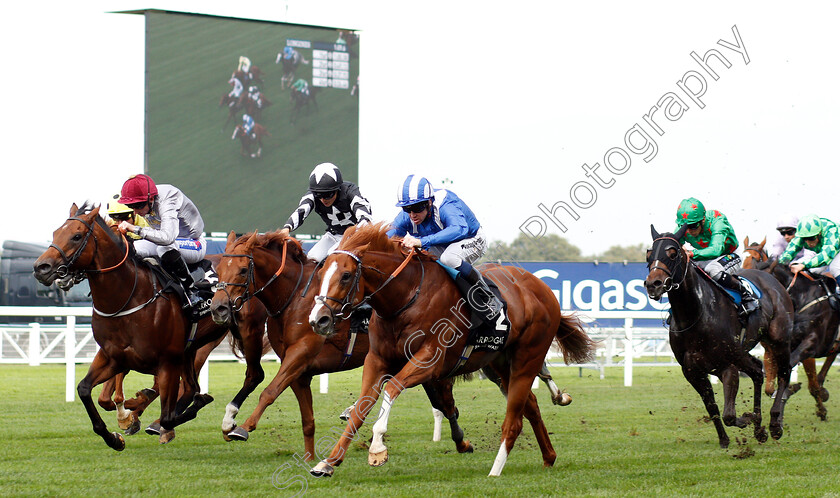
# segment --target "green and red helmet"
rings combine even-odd
[[[798,237],[803,238],[811,237],[822,233],[822,223],[819,217],[813,213],[805,216],[799,221],[795,235]]]
[[[698,199],[691,197],[683,200],[680,203],[677,211],[676,222],[678,226],[695,223],[704,220],[706,211],[704,205]]]

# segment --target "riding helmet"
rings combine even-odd
[[[795,234],[797,237],[804,238],[810,237],[821,234],[822,230],[822,223],[819,217],[814,214],[809,214],[802,218],[799,223]]]
[[[123,185],[121,191],[121,196],[118,202],[125,205],[146,202],[151,202],[158,193],[157,187],[152,179],[148,175],[142,174],[138,174],[130,177]]]
[[[321,163],[315,167],[309,177],[309,190],[313,192],[329,192],[338,190],[343,181],[341,173],[338,167],[331,163]]]
[[[434,198],[434,190],[431,183],[424,177],[411,174],[407,177],[398,190],[398,200],[396,204],[397,207],[403,207],[419,203]]]
[[[698,199],[691,197],[682,200],[680,203],[677,211],[676,222],[678,226],[695,223],[701,221],[705,218],[705,207]]]

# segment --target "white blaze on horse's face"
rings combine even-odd
[[[322,280],[319,296],[326,296],[329,289],[329,283],[332,277],[338,270],[337,262],[333,261],[327,269]],[[316,299],[315,302],[316,303],[311,312],[309,317],[310,323],[316,321],[319,311],[323,308],[324,304],[323,302]]]

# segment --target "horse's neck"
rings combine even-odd
[[[272,284],[262,290],[256,297],[261,300],[269,312],[275,313],[292,298],[292,294],[298,291],[298,282],[303,282],[311,273],[314,269],[314,265],[304,264],[288,259],[281,273]],[[269,266],[262,266],[260,282],[255,282],[257,290],[268,283],[282,264],[282,260],[276,261],[272,260]]]
[[[421,292],[430,292],[430,285],[429,279],[433,265],[417,259],[411,262],[383,288],[382,286],[404,260],[391,255],[383,255],[379,261],[386,262],[375,266],[379,271],[364,269],[365,295],[370,297],[370,305],[380,316],[390,316],[409,303],[414,297],[417,291],[417,287],[422,285]]]
[[[674,316],[678,323],[687,320],[691,322],[696,321],[706,301],[710,300],[712,293],[716,291],[711,284],[700,277],[696,268],[689,267],[683,279],[678,288],[668,291],[669,302]]]

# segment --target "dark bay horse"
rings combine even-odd
[[[132,370],[156,376],[160,387],[162,432],[160,442],[167,442],[174,435],[173,428],[195,417],[199,409],[211,401],[212,396],[200,394],[193,364],[196,349],[224,335],[228,329],[206,318],[202,319],[190,341],[190,321],[182,310],[180,300],[173,294],[163,292],[152,273],[134,256],[126,239],[107,226],[99,213],[99,206],[89,211],[72,204],[69,219],[54,231],[52,245],[34,262],[34,275],[42,284],[47,285],[69,273],[84,274],[89,280],[94,311],[92,319],[93,336],[100,347],[86,375],[78,385],[78,393],[96,432],[112,449],[123,450],[126,442],[120,433],[109,432],[91,397],[92,388],[119,374]],[[183,376],[187,390],[179,401],[179,382]]]
[[[251,134],[246,133],[244,128],[241,124],[237,125],[231,138],[233,140],[239,138],[241,143],[241,155],[246,157],[257,158],[261,157],[261,153],[263,145],[262,138],[271,136],[268,132],[265,127],[257,123],[254,128]],[[255,146],[257,151],[252,151]]]
[[[237,238],[232,231],[227,240],[226,252],[217,268],[220,283],[211,305],[212,317],[219,323],[227,323],[232,313],[245,303],[261,301],[267,309],[270,324],[268,338],[281,361],[281,366],[275,377],[260,395],[259,404],[242,426],[237,427],[233,419],[239,411],[228,408],[228,436],[232,439],[247,440],[249,432],[254,430],[263,413],[287,387],[291,387],[299,403],[305,447],[304,460],[312,460],[316,454],[314,437],[315,425],[310,384],[313,375],[350,370],[361,366],[369,347],[369,335],[363,333],[351,335],[348,321],[329,339],[314,333],[308,323],[308,315],[320,286],[320,281],[314,274],[316,263],[307,258],[299,242],[278,232],[260,235],[255,232]],[[457,422],[458,413],[453,400],[451,382],[445,381],[424,386],[433,407],[441,411],[449,421],[453,439],[459,452],[472,452],[472,447]]]
[[[497,283],[509,307],[508,316],[511,325],[504,349],[496,351],[474,351],[464,359],[470,321],[468,307],[456,285],[444,268],[427,255],[402,254],[398,240],[389,239],[382,224],[351,227],[346,231],[337,251],[327,257],[323,269],[319,271],[321,283],[309,320],[316,332],[326,336],[336,333],[337,324],[365,299],[376,310],[370,328],[370,351],[365,359],[360,397],[342,436],[328,457],[322,459],[310,472],[317,476],[330,476],[345,457],[348,447],[381,393],[383,398],[379,416],[373,427],[373,440],[369,450],[369,465],[378,466],[387,462],[388,454],[383,439],[392,405],[402,390],[423,383],[472,372],[489,365],[501,379],[503,389],[507,394],[507,409],[502,429],[501,445],[490,474],[499,476],[522,428],[523,415],[530,421],[541,450],[544,466],[553,466],[556,456],[530,385],[540,371],[551,343],[556,340],[560,346],[567,362],[586,362],[594,356],[593,344],[576,318],[563,315],[557,300],[548,286],[533,275],[518,268],[493,265],[483,267],[483,274]]]
[[[761,362],[748,353],[760,340],[778,366],[779,390],[784,393],[788,386],[790,374],[790,339],[793,323],[793,306],[787,293],[779,282],[766,273],[755,270],[742,270],[739,274],[745,276],[761,290],[760,308],[749,315],[745,327],[741,326],[736,308],[723,290],[706,278],[686,254],[679,242],[688,227],[684,226],[675,234],[667,233],[659,234],[651,224],[653,243],[647,255],[649,273],[645,281],[647,292],[652,299],[658,300],[667,292],[671,307],[670,345],[686,379],[700,395],[717,432],[721,448],[727,448],[730,442],[723,425],[745,427],[752,421],[754,425],[754,434],[759,443],[767,440],[766,430],[761,424],[761,388],[763,373]],[[752,380],[754,385],[753,410],[737,418],[735,403],[739,381],[739,371],[744,371]],[[776,396],[771,409],[770,433],[774,439],[782,438],[785,395]],[[708,378],[709,373],[721,378],[724,394],[724,409],[722,421],[711,384]]]
[[[247,93],[243,91],[239,98],[230,97],[229,93],[224,93],[221,98],[219,103],[219,107],[224,107],[228,109],[228,112],[226,120],[222,127],[222,130],[232,121],[236,122],[237,115],[240,110],[242,110],[245,105],[247,97]]]
[[[780,265],[774,260],[768,263],[757,263],[757,269],[765,268],[788,290],[795,309],[794,323],[791,344],[792,350],[790,360],[791,369],[801,362],[808,378],[808,388],[816,403],[816,415],[822,420],[826,420],[827,412],[824,402],[829,399],[829,391],[823,386],[826,376],[840,348],[838,329],[840,325],[840,310],[833,308],[831,301],[838,299],[835,295],[835,282],[832,278],[804,271],[794,275],[786,265]],[[772,390],[775,365],[768,369],[766,390]],[[817,374],[815,358],[826,358],[821,370]]]

